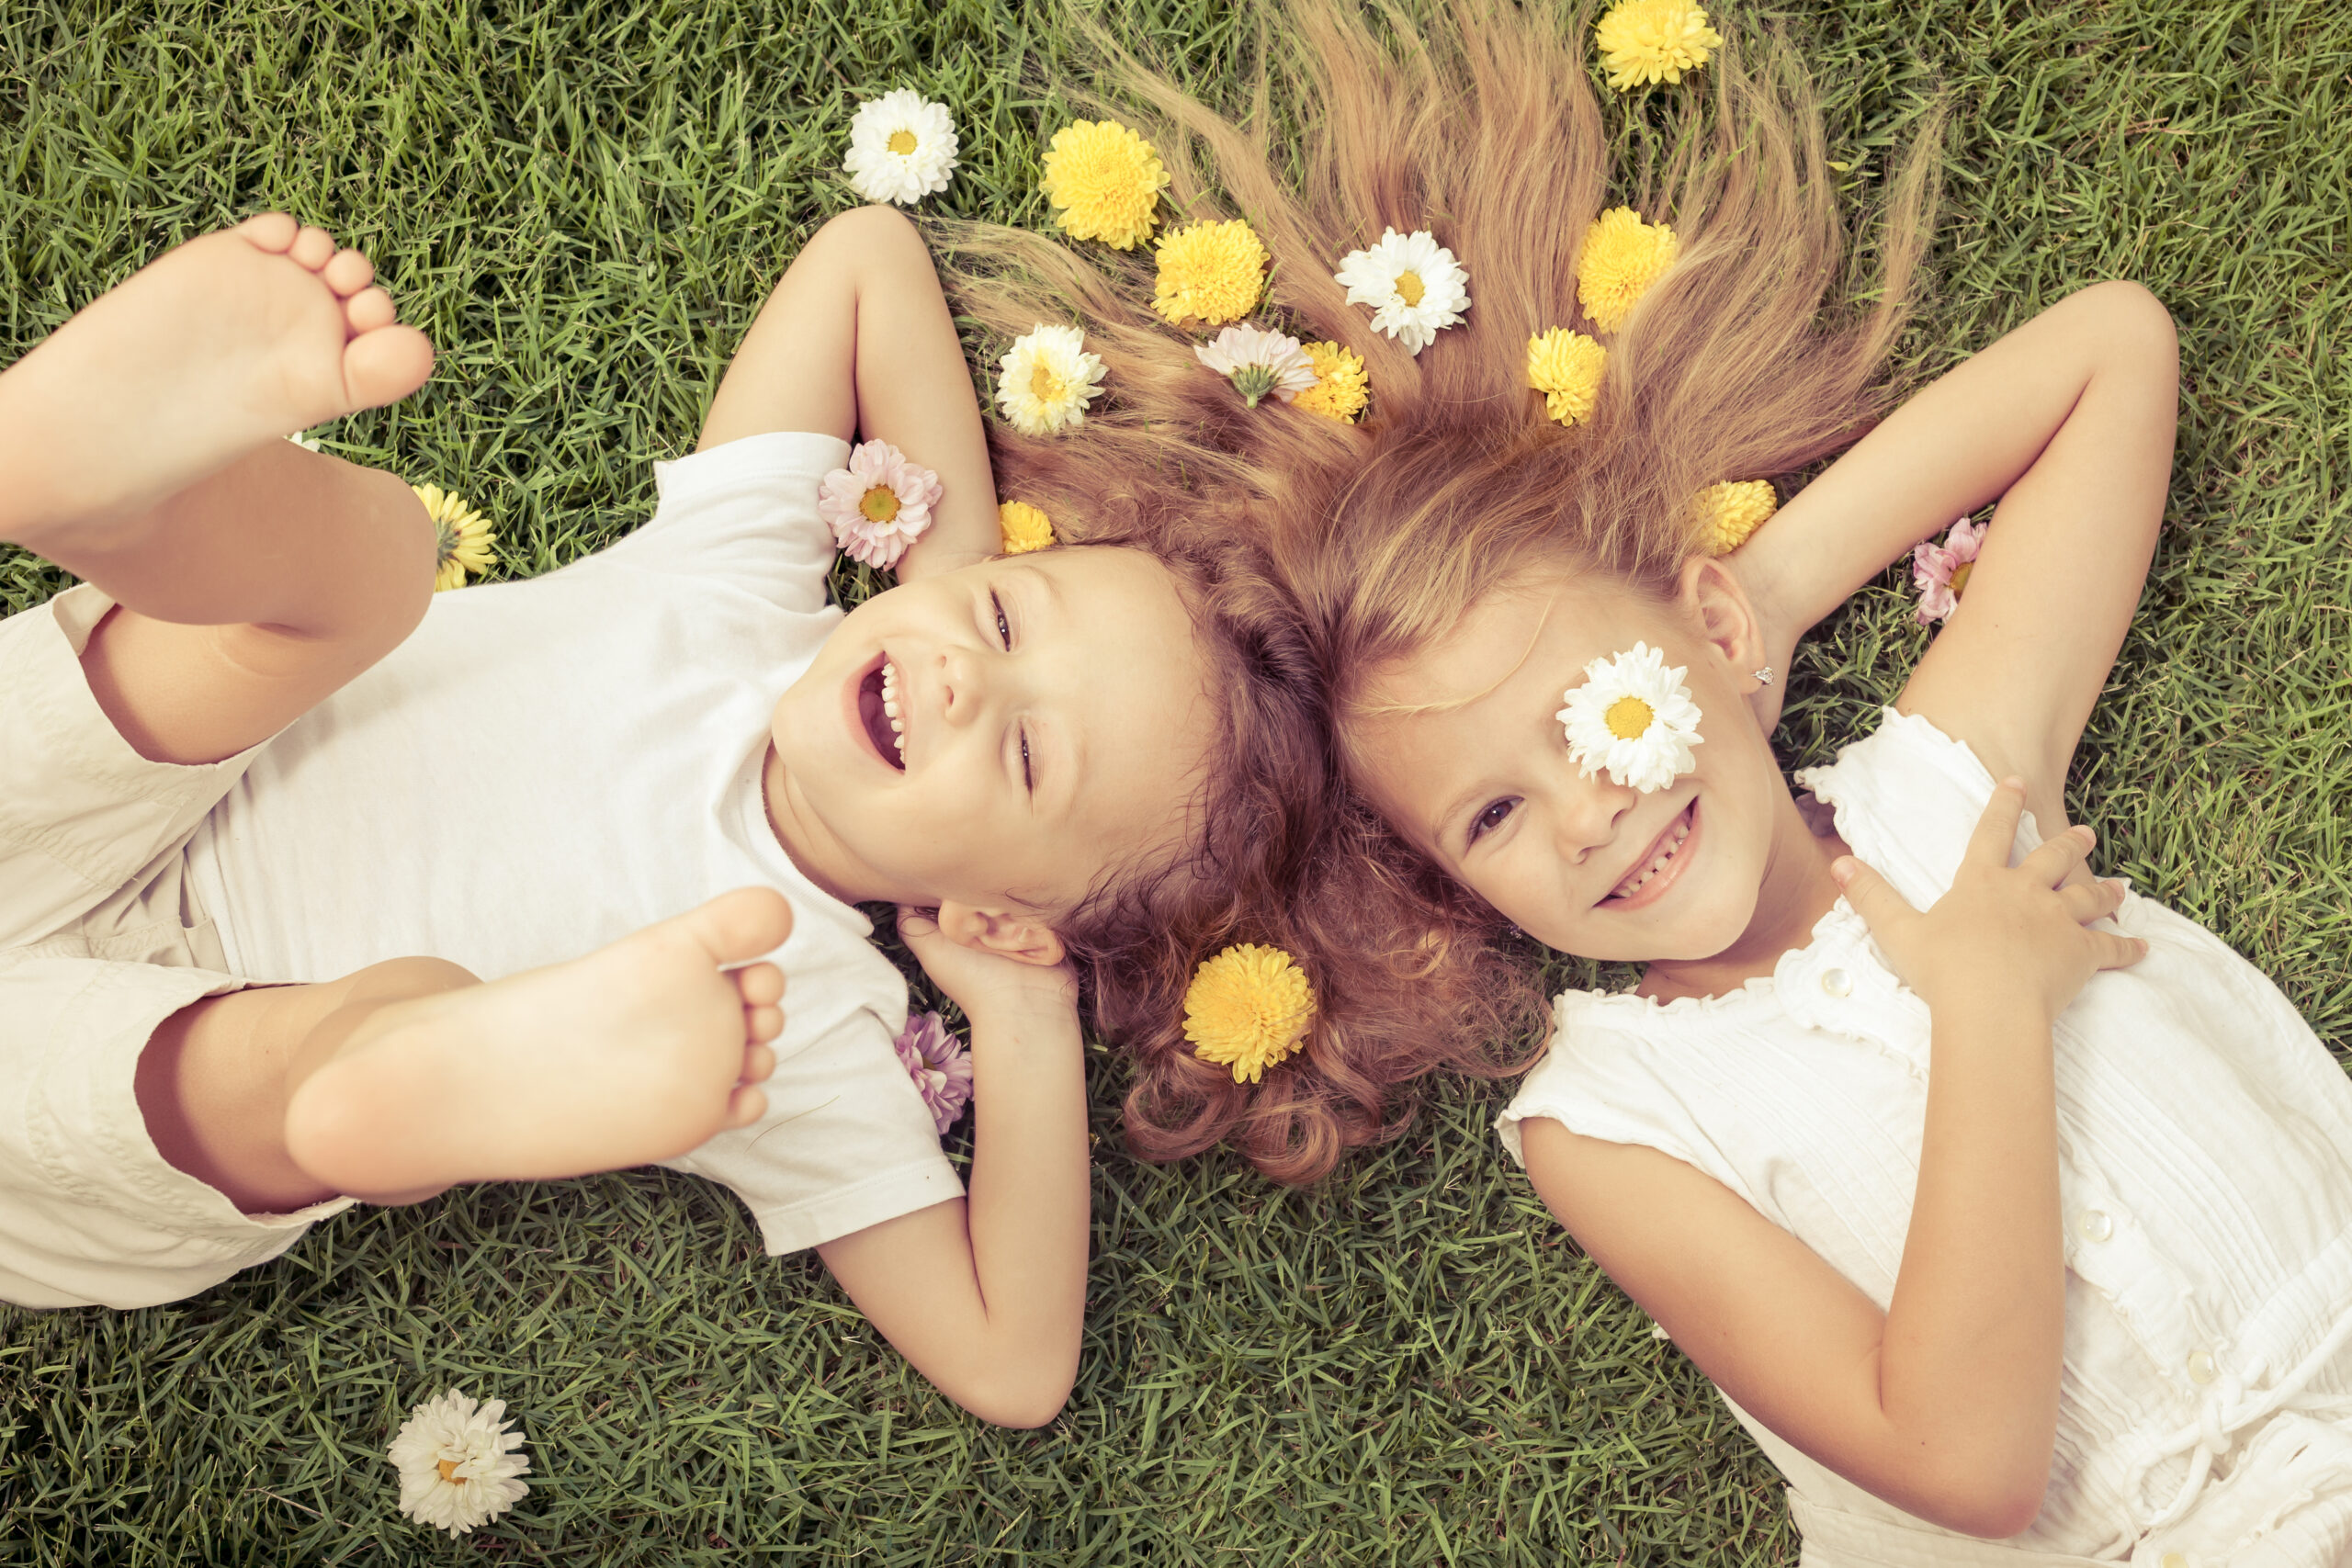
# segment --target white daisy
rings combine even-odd
[[[957,164],[958,140],[947,108],[908,89],[899,89],[860,105],[851,122],[850,149],[843,166],[858,194],[869,201],[912,205],[924,195],[945,189]]]
[[[1016,430],[1026,435],[1046,434],[1080,423],[1106,372],[1100,356],[1084,351],[1084,336],[1077,326],[1039,324],[1016,341],[1003,358],[995,401]]]
[[[1287,402],[1317,383],[1317,369],[1296,338],[1250,325],[1226,327],[1213,342],[1195,346],[1196,356],[1204,366],[1229,378],[1251,409],[1270,393]]]
[[[415,1405],[389,1447],[387,1454],[401,1473],[400,1512],[428,1527],[445,1529],[454,1539],[504,1512],[530,1490],[518,1477],[529,1472],[529,1462],[517,1452],[526,1440],[519,1431],[508,1431],[503,1400],[492,1400],[479,1406],[470,1397],[450,1389],[441,1398]]]
[[[1638,641],[1631,650],[1591,661],[1585,668],[1586,682],[1565,693],[1567,705],[1555,716],[1565,725],[1570,753],[1587,777],[1605,769],[1611,782],[1647,793],[1662,788],[1696,768],[1692,749],[1704,739],[1697,732],[1702,715],[1683,681],[1687,667],[1665,668],[1662,652]]]
[[[1449,250],[1437,244],[1428,230],[1403,236],[1391,227],[1374,246],[1349,254],[1333,277],[1347,288],[1347,302],[1374,307],[1373,326],[1402,343],[1415,355],[1432,340],[1437,331],[1458,323],[1472,302],[1466,291],[1466,275]]]

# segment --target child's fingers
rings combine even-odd
[[[1849,904],[1875,932],[1888,924],[1918,912],[1880,874],[1853,856],[1840,856],[1830,866],[1831,875],[1839,885]]]
[[[2085,862],[2097,840],[2095,831],[2086,825],[2077,824],[2040,845],[2020,863],[2019,869],[2030,873],[2041,885],[2055,887]]]
[[[2065,886],[2058,889],[2058,896],[2068,917],[2078,924],[2086,925],[2114,913],[2120,905],[2123,894],[2120,884],[2103,881]]]
[[[2091,940],[2097,966],[2101,970],[2117,969],[2134,965],[2148,954],[2149,945],[2144,940],[2086,929],[2085,935]]]
[[[2025,787],[2022,779],[2011,776],[1997,786],[1972,834],[1963,857],[1965,861],[2007,867],[2025,802]]]

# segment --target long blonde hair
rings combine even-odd
[[[1276,806],[1261,775],[1259,831],[1278,817],[1284,874],[1251,878],[1249,897],[1178,922],[1196,944],[1164,943],[1129,976],[1129,1002],[1106,1010],[1137,1063],[1128,1134],[1141,1153],[1169,1158],[1229,1137],[1276,1179],[1311,1180],[1349,1145],[1392,1134],[1404,1122],[1403,1086],[1437,1066],[1492,1075],[1515,1069],[1541,998],[1500,922],[1389,832],[1343,781],[1368,681],[1453,628],[1471,606],[1540,555],[1657,590],[1699,545],[1690,498],[1703,484],[1784,474],[1858,436],[1881,408],[1883,368],[1904,322],[1933,206],[1934,136],[1920,134],[1891,182],[1874,258],[1851,265],[1815,96],[1784,46],[1724,51],[1669,111],[1675,133],[1630,189],[1611,189],[1616,153],[1584,52],[1589,8],[1453,0],[1418,24],[1384,6],[1377,29],[1351,0],[1289,0],[1265,16],[1250,107],[1237,119],[1214,111],[1084,20],[1075,24],[1102,63],[1103,102],[1156,143],[1180,220],[1245,217],[1272,258],[1263,318],[1362,355],[1374,396],[1366,421],[1348,427],[1271,401],[1250,412],[1150,310],[1152,261],[1013,229],[958,224],[942,231],[958,307],[1001,338],[1074,317],[1108,367],[1109,402],[1072,438],[1031,439],[991,426],[1000,490],[1090,530],[1182,550],[1213,536],[1282,591],[1249,595],[1261,628],[1289,614],[1320,694],[1329,777],[1318,798]],[[1201,942],[1272,941],[1303,960],[1325,1000],[1307,1050],[1249,1086],[1191,1056],[1176,1006]],[[1554,325],[1597,333],[1577,302],[1576,266],[1587,231],[1605,208],[1624,203],[1676,227],[1682,255],[1611,334],[1596,411],[1575,430],[1552,425],[1524,379],[1528,338]],[[1331,274],[1341,257],[1389,229],[1432,230],[1465,266],[1473,305],[1418,356],[1374,332]],[[1285,80],[1296,138],[1284,141],[1272,83]],[[1838,294],[1869,301],[1835,324],[1821,311]]]

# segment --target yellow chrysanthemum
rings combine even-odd
[[[1255,308],[1262,289],[1268,255],[1260,239],[1244,220],[1198,222],[1170,232],[1157,245],[1158,268],[1151,309],[1172,325],[1192,318],[1214,326],[1238,321]]]
[[[1606,349],[1594,339],[1567,329],[1556,327],[1532,337],[1528,344],[1526,375],[1531,387],[1545,394],[1547,415],[1563,425],[1573,426],[1591,415],[1605,367]]]
[[[1611,87],[1622,91],[1663,81],[1679,84],[1683,71],[1702,68],[1724,39],[1710,26],[1705,10],[1690,0],[1624,0],[1608,12],[1596,26],[1595,36]]]
[[[1317,1013],[1317,1001],[1306,976],[1286,952],[1253,943],[1229,947],[1201,964],[1186,997],[1184,1032],[1199,1059],[1230,1066],[1235,1083],[1257,1083],[1264,1070],[1297,1052]]]
[[[1679,257],[1679,243],[1668,225],[1645,223],[1632,207],[1620,207],[1606,211],[1587,229],[1577,269],[1578,301],[1600,331],[1615,332],[1645,293]]]
[[[1777,495],[1770,482],[1760,480],[1724,481],[1705,488],[1694,499],[1694,506],[1700,514],[1704,547],[1710,555],[1722,556],[1736,550],[1777,511]]]
[[[469,574],[481,575],[493,563],[492,548],[495,536],[487,520],[455,494],[430,484],[411,487],[423,502],[436,531],[436,557],[435,592],[462,587]]]
[[[1016,501],[1008,501],[1000,504],[1001,553],[1010,556],[1043,549],[1057,543],[1048,515],[1036,506]]]
[[[1170,179],[1155,150],[1136,133],[1117,122],[1077,120],[1054,134],[1045,157],[1042,187],[1064,231],[1074,239],[1100,239],[1116,249],[1131,249],[1152,233],[1159,194]]]
[[[1368,379],[1363,356],[1333,342],[1311,342],[1301,345],[1317,376],[1317,385],[1296,394],[1290,406],[1338,423],[1352,423],[1360,417],[1368,403]]]

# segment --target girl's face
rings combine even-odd
[[[1373,680],[1352,739],[1367,792],[1394,825],[1518,927],[1557,950],[1600,960],[1701,960],[1733,946],[1755,916],[1787,786],[1747,700],[1762,654],[1749,604],[1725,570],[1704,559],[1687,568],[1674,602],[1663,605],[1626,588],[1545,570],[1478,602],[1448,637]],[[1556,715],[1591,661],[1630,650],[1639,641],[1663,651],[1668,667],[1679,667],[1701,713],[1695,770],[1648,795],[1581,771]]]

